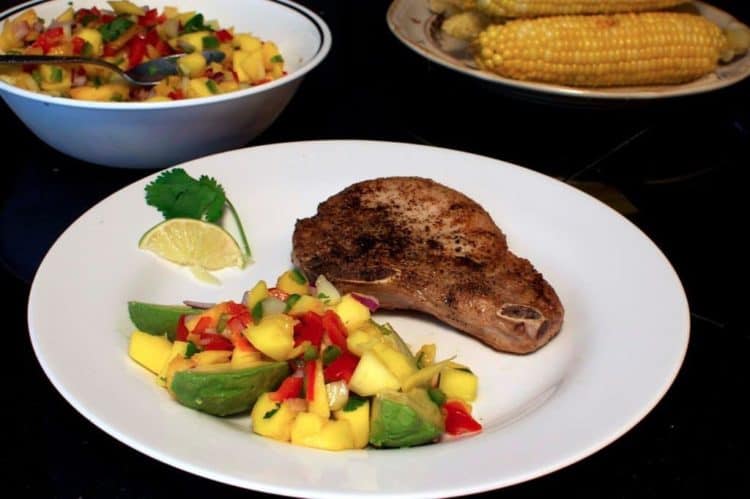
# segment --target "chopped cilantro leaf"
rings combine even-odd
[[[257,302],[253,307],[251,313],[253,320],[254,323],[257,324],[259,323],[263,316],[263,311],[262,302]]]
[[[272,56],[270,60],[271,62],[276,63],[283,63],[284,61],[284,60],[281,54],[277,54],[273,56]]]
[[[134,25],[134,22],[127,18],[122,16],[116,18],[109,23],[102,25],[99,29],[102,36],[102,40],[105,42],[109,42],[114,41]]]
[[[188,20],[185,24],[183,28],[182,33],[191,33],[201,31],[214,31],[211,27],[205,24],[204,23],[204,18],[202,14],[196,14]]]
[[[308,282],[307,281],[306,277],[302,274],[300,270],[296,268],[295,268],[291,271],[290,275],[293,280],[298,284],[305,284]]]
[[[344,412],[351,412],[355,410],[365,403],[367,403],[367,399],[359,396],[350,392],[348,400],[346,404],[343,409]]]
[[[218,39],[214,36],[206,36],[202,38],[202,44],[204,49],[214,49],[218,48],[220,44]]]
[[[306,361],[315,360],[318,356],[318,352],[316,348],[312,345],[307,345],[304,352],[303,359]]]
[[[442,390],[438,388],[431,387],[427,390],[430,398],[434,403],[440,407],[446,402],[447,398],[445,394]]]
[[[289,296],[286,301],[286,305],[285,312],[289,312],[296,303],[300,300],[301,296],[298,294],[294,293]]]
[[[215,179],[203,175],[197,180],[190,176],[181,168],[175,168],[162,173],[152,182],[146,186],[146,200],[148,204],[155,207],[168,219],[182,217],[197,219],[209,222],[216,223],[221,217],[226,199],[225,192]]]
[[[264,414],[263,419],[269,419],[280,409],[281,405],[280,403],[277,403],[275,408],[268,411]]]
[[[189,358],[200,351],[198,347],[192,342],[188,342],[186,349],[185,356],[185,358]]]

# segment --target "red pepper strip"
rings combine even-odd
[[[283,301],[287,300],[289,296],[289,294],[276,287],[273,287],[268,289],[268,294],[273,297],[274,297]]]
[[[310,360],[305,363],[305,372],[306,394],[306,401],[313,401],[315,396],[314,389],[315,384],[316,360]]]
[[[146,38],[142,35],[135,35],[128,43],[128,57],[129,67],[132,67],[142,62],[146,54]]]
[[[228,320],[227,325],[231,333],[231,339],[234,347],[241,351],[252,352],[257,351],[247,339],[244,335],[244,330],[247,324],[239,315]]]
[[[341,349],[342,353],[348,351],[346,339],[348,334],[346,329],[340,318],[338,316],[333,310],[327,310],[324,314],[322,320],[323,326],[329,337],[330,341]]]
[[[348,384],[359,362],[359,358],[347,351],[342,351],[342,353],[326,367],[323,369],[324,377],[326,383],[336,381],[343,380]]]
[[[77,36],[74,36],[71,41],[72,45],[72,50],[75,55],[77,55],[81,54],[86,42],[87,41],[82,38]]]
[[[324,330],[321,316],[311,311],[309,311],[296,318],[300,321],[294,326],[294,343],[296,347],[305,341],[309,341],[313,346],[320,347],[322,341]]]
[[[185,321],[185,315],[181,315],[178,320],[176,331],[175,339],[178,341],[187,341],[188,336],[189,332],[186,326]]]
[[[234,344],[228,339],[220,334],[210,333],[201,333],[198,343],[204,350],[228,350],[230,351],[234,349]]]
[[[115,48],[114,46],[109,43],[108,43],[104,45],[103,50],[103,56],[108,57],[110,57],[116,55],[119,49]]]
[[[233,316],[243,314],[248,314],[249,312],[248,308],[244,304],[240,304],[233,301],[225,301],[226,311],[228,314]]]
[[[285,400],[292,398],[299,398],[303,383],[303,378],[298,376],[290,376],[285,379],[277,390],[269,393],[269,399],[275,402],[282,402]]]
[[[163,23],[166,19],[166,15],[159,15],[157,9],[151,9],[142,16],[138,16],[138,24],[142,26],[149,27],[159,24]]]
[[[453,435],[459,435],[467,433],[480,432],[483,426],[474,419],[461,402],[457,401],[448,401],[442,406],[446,416],[445,423],[446,433]]]
[[[50,49],[62,42],[63,38],[63,27],[56,27],[47,30],[39,35],[39,36],[32,45],[34,47],[41,47],[44,53],[48,53]]]
[[[185,98],[185,94],[179,89],[169,92],[167,95],[170,99],[175,100],[180,100]]]
[[[100,18],[101,23],[103,24],[107,24],[115,20],[116,16],[107,14],[102,14]]]
[[[214,34],[219,41],[219,42],[224,43],[232,40],[233,39],[233,35],[227,30],[225,29],[221,29],[223,30],[216,31]]]
[[[212,326],[213,321],[211,317],[201,317],[191,332],[194,334],[200,335],[204,333],[206,329]]]

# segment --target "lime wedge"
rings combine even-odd
[[[220,226],[199,220],[186,218],[174,218],[163,221],[146,232],[139,241],[139,248],[150,251],[171,262],[181,265],[193,267],[198,267],[208,270],[216,270],[228,267],[236,267],[243,268],[246,262],[244,254],[234,238]]]

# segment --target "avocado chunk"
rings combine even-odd
[[[289,373],[289,368],[287,362],[271,362],[236,370],[216,371],[193,369],[176,372],[170,386],[170,390],[178,402],[188,407],[217,416],[225,416],[247,411],[252,407],[261,394],[275,390]]]
[[[178,322],[181,315],[199,314],[202,310],[186,306],[156,304],[134,301],[128,301],[128,307],[129,317],[138,330],[154,335],[162,335],[166,333],[168,338],[174,342]]]
[[[444,432],[444,420],[438,407],[429,397],[426,390],[421,388],[416,388],[406,392],[384,391],[376,395],[372,402],[369,443],[377,447],[407,447],[429,443],[438,438]]]

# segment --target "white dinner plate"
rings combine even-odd
[[[535,100],[572,103],[587,101],[589,105],[605,105],[614,101],[657,99],[697,94],[717,90],[739,82],[750,75],[750,51],[728,64],[723,64],[714,72],[692,82],[675,85],[643,86],[603,88],[580,88],[536,82],[528,82],[506,78],[478,68],[468,48],[468,43],[453,38],[442,33],[440,29],[441,16],[429,11],[429,0],[393,0],[387,14],[387,23],[394,35],[407,46],[422,56],[438,64],[488,83],[507,93]],[[729,14],[715,7],[699,1],[695,1],[679,9],[696,11],[723,28],[738,21]]]
[[[34,351],[51,382],[76,409],[104,431],[141,452],[180,469],[221,482],[272,493],[303,497],[354,497],[395,495],[403,497],[455,496],[498,488],[537,477],[578,461],[618,438],[646,415],[666,392],[681,366],[689,336],[689,309],[679,278],[658,248],[631,223],[590,196],[544,175],[494,159],[444,149],[386,142],[327,141],[278,144],[233,151],[188,162],[183,167],[194,177],[205,173],[219,180],[242,217],[256,263],[247,268],[218,271],[221,287],[198,282],[189,272],[136,248],[141,235],[160,220],[160,214],[144,202],[144,187],[155,175],[142,179],[99,202],[67,229],[48,252],[34,279],[29,299],[28,320]],[[464,193],[485,207],[507,236],[512,251],[531,260],[558,292],[567,313],[561,333],[539,352],[525,356],[498,353],[436,321],[412,314],[376,313],[376,319],[390,321],[412,346],[435,341],[439,358],[454,355],[478,374],[481,388],[473,410],[485,429],[478,435],[410,449],[330,452],[293,446],[253,435],[248,417],[215,418],[181,406],[156,384],[154,377],[128,358],[128,300],[173,304],[183,300],[214,301],[237,298],[259,279],[271,280],[290,267],[291,236],[296,219],[313,215],[318,203],[356,181],[395,174],[429,177]]]

